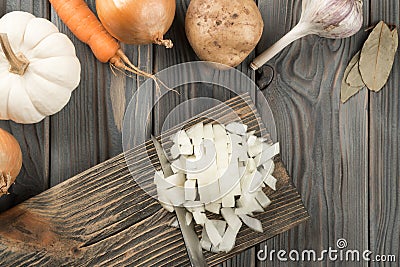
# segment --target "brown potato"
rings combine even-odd
[[[225,64],[232,67],[239,65],[250,53],[255,48],[261,37],[264,24],[259,9],[253,0],[192,0],[188,8],[185,21],[186,35],[191,45],[198,57],[202,60],[215,62]]]

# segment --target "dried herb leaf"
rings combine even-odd
[[[352,86],[346,82],[350,73],[356,66],[358,70],[358,64],[360,56],[360,51],[356,53],[356,54],[351,60],[345,70],[341,86],[341,101],[344,103],[352,96],[354,95],[365,86],[364,84],[361,86]]]
[[[346,77],[346,82],[349,86],[354,87],[364,87],[365,85],[362,79],[361,74],[359,70],[359,64],[360,52],[359,52],[353,57],[352,61],[355,62],[353,66],[348,74],[347,79]]]
[[[396,27],[393,31],[392,29],[392,37],[394,44],[394,53],[396,53],[398,48],[399,41],[398,36],[398,32]]]
[[[390,74],[393,65],[395,53],[395,48],[394,50],[395,43],[393,39],[392,33],[387,25],[381,20],[371,33],[365,43],[362,49],[359,62],[359,68],[364,82],[369,89],[377,92],[385,85]]]

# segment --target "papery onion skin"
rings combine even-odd
[[[0,128],[0,196],[7,194],[9,187],[13,184],[21,169],[22,165],[22,154],[20,146],[17,140],[10,134],[6,131]]]
[[[168,48],[172,47],[172,42],[169,40],[164,40],[163,37],[171,26],[174,19],[176,8],[176,0],[96,0],[96,8],[99,18],[103,25],[110,34],[120,41],[127,44],[134,44],[138,45],[156,43],[154,44],[164,45]]]

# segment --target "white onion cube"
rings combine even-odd
[[[226,231],[219,246],[219,251],[228,252],[233,249],[234,245],[235,245],[236,237],[240,229],[240,227],[236,228],[233,228],[229,226]],[[240,223],[241,225],[241,222]]]
[[[201,247],[205,250],[208,251],[210,251],[212,246],[211,242],[209,238],[205,229],[204,227],[202,231],[202,236],[200,242]]]
[[[213,246],[218,246],[222,240],[222,238],[217,229],[211,220],[207,220],[205,223],[205,228],[208,236]]]
[[[196,211],[192,213],[193,215],[194,221],[195,219],[196,224],[203,225],[205,224],[208,219],[207,218],[205,214],[201,212],[197,211]]]
[[[276,191],[276,187],[277,179],[271,175],[268,175],[266,179],[264,181],[265,184],[275,191]]]
[[[221,210],[221,214],[229,226],[233,229],[238,231],[240,228],[242,224],[238,216],[234,213],[234,209],[232,208],[222,208]]]
[[[209,124],[204,125],[203,132],[204,130],[204,139],[212,140],[213,142],[214,138],[213,127],[211,123],[207,123]]]
[[[278,154],[279,154],[279,143],[276,143],[271,146],[265,143],[263,143],[263,150],[261,154],[257,155],[255,159],[258,164],[257,166],[259,166],[263,164]]]
[[[229,123],[226,127],[226,130],[232,133],[240,135],[245,135],[247,131],[248,126],[241,123],[235,122],[231,122],[233,123]]]
[[[222,204],[213,202],[211,203],[205,204],[205,210],[206,210],[215,214],[220,214],[221,205]]]
[[[239,215],[240,219],[251,229],[258,232],[263,232],[262,226],[261,222],[257,219],[250,217],[244,214],[240,214],[242,215]]]
[[[271,200],[268,197],[263,191],[261,191],[256,194],[256,199],[260,205],[264,208],[265,208],[271,204]]]
[[[186,180],[184,185],[185,189],[185,200],[190,200],[194,201],[196,199],[197,195],[197,193],[196,180]]]

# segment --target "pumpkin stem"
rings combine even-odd
[[[11,47],[9,40],[6,33],[0,33],[0,41],[3,52],[7,59],[10,65],[9,71],[12,73],[20,75],[24,75],[25,72],[30,63],[26,57],[21,53],[19,53],[15,54]]]

